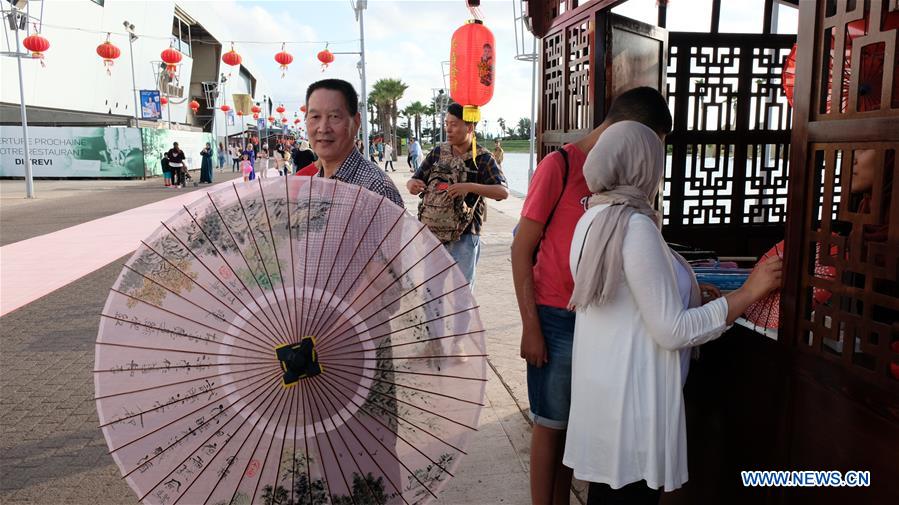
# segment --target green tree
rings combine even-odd
[[[504,118],[500,117],[500,118],[496,119],[500,129],[500,137],[504,137],[506,133],[506,122]]]
[[[414,127],[415,137],[420,139],[422,130],[422,117],[428,115],[428,107],[427,107],[419,101],[415,101],[404,109],[404,114],[414,120]]]
[[[520,139],[529,139],[530,135],[531,122],[529,118],[523,117],[518,120],[517,126],[517,134]]]

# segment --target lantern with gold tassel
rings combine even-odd
[[[494,53],[495,43],[493,33],[478,19],[472,19],[456,30],[452,36],[450,60],[450,94],[453,100],[463,106],[463,120],[470,123],[480,122],[480,107],[489,102],[493,96],[495,80],[495,57]],[[472,156],[476,156],[476,140],[472,140]]]

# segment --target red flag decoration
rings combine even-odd
[[[97,47],[96,52],[103,60],[106,71],[109,76],[111,76],[111,69],[114,64],[114,60],[120,57],[121,53],[120,49],[118,47],[111,43],[109,39],[111,34],[107,33],[106,41],[102,43]]]
[[[451,42],[450,67],[450,94],[452,99],[463,106],[463,121],[475,123],[480,122],[480,107],[489,102],[493,96],[495,79],[495,57],[494,53],[495,43],[493,33],[478,19],[473,19],[468,21],[454,32]],[[473,157],[476,152],[476,141],[472,141]]]

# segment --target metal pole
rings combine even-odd
[[[359,18],[360,40],[361,84],[361,113],[363,153],[366,160],[370,159],[368,132],[367,97],[364,33],[364,5],[357,0],[356,8]]]
[[[129,40],[130,58],[132,78],[133,91],[133,95],[135,106],[135,126],[138,126],[138,122],[140,118],[139,96],[139,92],[136,85],[136,77],[134,63],[133,45],[134,35],[129,33]]]
[[[228,134],[228,114],[225,112],[223,112],[224,120],[224,128],[226,143],[229,139]],[[227,97],[225,89],[225,81],[223,80],[222,84],[222,88],[223,104],[226,104],[226,99]]]
[[[531,107],[530,144],[528,176],[528,186],[534,174],[535,156],[535,135],[536,131],[535,126],[536,103],[535,99],[536,89],[536,78],[537,60],[536,56],[537,52],[536,47],[536,36],[533,40],[533,53],[535,56],[532,62],[532,78]]]
[[[26,193],[26,198],[34,199],[34,193],[32,167],[30,155],[27,119],[22,64],[21,60],[22,56],[22,49],[20,44],[19,25],[19,17],[22,13],[16,13],[16,25],[15,29],[16,37],[16,46],[18,71],[20,94],[20,105],[24,145],[23,150],[24,154]]]

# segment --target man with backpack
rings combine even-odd
[[[543,158],[530,183],[513,243],[511,257],[514,283],[522,321],[521,357],[527,361],[528,394],[534,427],[532,434],[530,472],[532,504],[568,504],[572,470],[562,465],[571,393],[571,359],[576,314],[567,309],[574,285],[569,266],[570,246],[575,227],[586,210],[585,203],[591,194],[582,172],[586,157],[606,128],[619,121],[630,120],[641,122],[656,132],[663,141],[672,128],[672,119],[666,101],[657,90],[642,86],[623,93],[612,104],[603,122],[595,129],[573,144],[568,144]]]
[[[443,244],[458,264],[473,289],[477,262],[479,257],[480,247],[479,235],[486,218],[486,199],[503,200],[509,195],[504,174],[490,152],[478,145],[476,157],[472,158],[472,144],[475,124],[463,121],[463,107],[453,102],[448,108],[445,122],[447,142],[437,145],[428,155],[406,185],[412,195],[421,195],[418,217]]]

